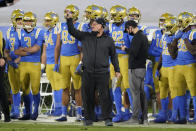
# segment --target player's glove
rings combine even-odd
[[[58,72],[59,72],[59,64],[55,64],[53,71]]]
[[[80,75],[82,75],[83,69],[83,64],[81,60],[80,62],[76,69],[75,74]]]
[[[5,73],[8,73],[8,64],[6,62],[5,67]]]
[[[156,69],[155,78],[158,78],[160,80],[161,75],[159,71],[157,70]]]
[[[175,35],[175,39],[180,39],[182,36],[184,32],[180,30],[179,29]]]
[[[189,38],[189,34],[190,33],[186,32],[182,35],[181,39],[182,37],[183,41],[184,39],[188,39]]]
[[[14,69],[18,68],[18,64],[12,61],[8,61],[8,64],[14,68],[16,68]]]

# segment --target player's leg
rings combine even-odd
[[[114,122],[118,122],[122,121],[122,109],[121,111],[122,105],[122,99],[121,86],[120,88],[121,84],[120,85],[121,81],[122,78],[121,78],[116,82],[115,81],[115,73],[114,68],[112,64],[110,64],[110,76],[112,80],[112,83],[116,83],[116,84],[111,84],[116,87],[111,87],[113,88],[113,92],[114,100],[117,114],[116,112],[116,114],[113,118],[112,121]]]
[[[185,78],[187,85],[187,86],[190,91],[191,95],[193,98],[194,115],[194,119],[190,122],[196,123],[196,64],[194,63],[195,64],[190,64],[185,66],[186,70],[186,72],[184,72]]]
[[[81,121],[82,119],[82,103],[81,88],[81,79],[80,75],[76,75],[75,72],[76,69],[78,64],[79,64],[80,60],[80,55],[77,55],[70,57],[71,67],[70,65],[70,70],[73,83],[75,92],[75,97],[77,109],[75,110],[77,111],[76,114],[77,112],[76,116],[76,118],[77,116],[76,121]]]
[[[168,118],[167,116],[168,110],[168,103],[169,105],[168,94],[169,88],[168,79],[167,68],[163,67],[162,67],[160,71],[161,75],[160,82],[159,80],[160,95],[162,110],[158,117],[153,121],[156,123],[165,123]]]
[[[53,116],[60,116],[62,113],[62,100],[61,102],[62,96],[59,92],[61,92],[60,89],[58,90],[55,88],[59,88],[55,86],[55,83],[58,81],[59,82],[57,78],[58,76],[59,75],[55,76],[55,74],[60,74],[53,71],[54,65],[55,64],[47,64],[46,69],[46,73],[47,77],[51,84],[53,92],[54,107],[54,111],[50,114]],[[61,99],[58,98],[61,97]]]
[[[155,77],[155,74],[157,70],[158,65],[158,61],[157,63],[156,61],[153,67],[153,78],[155,90],[157,102],[159,110],[159,112],[161,112],[161,108],[160,97],[159,82],[158,78]],[[159,114],[159,113],[152,116],[157,117]]]
[[[60,59],[60,70],[59,68],[60,73],[62,76],[65,83],[65,84],[63,88],[62,97],[62,116],[58,119],[55,120],[58,121],[67,121],[67,113],[69,101],[69,92],[71,79],[70,66],[70,62],[69,57],[65,56],[61,56]]]
[[[186,122],[186,83],[184,75],[184,72],[188,71],[186,70],[185,70],[184,66],[178,65],[176,67],[175,65],[174,81],[176,85],[177,91],[177,98],[179,113],[179,120],[178,120],[174,123],[179,124],[185,124]]]
[[[31,116],[31,112],[30,108],[32,103],[30,95],[30,77],[28,71],[28,63],[24,62],[21,62],[19,66],[20,75],[20,79],[21,87],[23,94],[23,99],[25,110],[25,111],[24,115],[20,118],[18,119],[21,120],[29,120]]]
[[[129,81],[128,78],[129,80],[128,71],[128,57],[129,59],[128,55],[121,55],[120,58],[120,60],[119,60],[121,64],[120,65],[120,69],[122,77],[122,86],[124,89],[126,93],[124,94],[128,96],[129,97],[124,97],[125,100],[123,101],[128,101],[130,102],[125,102],[124,107],[125,105],[125,114],[123,116],[123,121],[126,121],[130,119],[131,118],[131,114],[129,108],[130,110],[130,104],[132,109],[133,105],[132,104],[132,97],[129,85]]]
[[[150,88],[148,85],[144,85],[144,93],[145,91],[147,101],[151,100],[150,99],[151,86]]]
[[[20,115],[20,101],[21,103],[20,94],[20,80],[19,73],[19,69],[15,69],[11,66],[9,66],[8,73],[9,82],[11,87],[12,94],[13,106],[14,111],[15,112],[11,113],[11,119],[17,119]]]
[[[190,112],[189,114],[190,109],[191,95],[189,90],[187,88],[186,93],[186,106],[187,104],[186,109],[186,113],[187,113],[186,117],[189,122],[190,116]]]
[[[122,95],[123,99],[122,100],[123,105],[125,109],[125,111],[123,113],[123,121],[126,121],[130,119],[132,114],[131,112],[130,114],[130,105],[129,96],[126,90],[124,88]]]
[[[127,99],[130,101],[130,105],[129,106],[131,105],[132,107],[132,98],[129,85],[129,81],[128,78],[129,80],[128,71],[128,57],[129,59],[128,55],[122,55],[120,60],[119,60],[121,64],[120,65],[120,70],[121,68],[120,72],[121,70],[122,80],[123,86],[126,91],[128,95],[129,96],[124,98]]]
[[[41,69],[41,64],[39,63],[30,63],[29,66],[30,77],[31,87],[32,92],[33,96],[34,108],[32,109],[34,109],[32,114],[31,117],[32,120],[36,120],[38,116],[39,111],[38,113],[38,111],[40,102],[40,85]]]

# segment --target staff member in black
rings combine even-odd
[[[72,20],[72,12],[67,12],[67,19],[68,29],[69,33],[77,39],[82,42],[83,56],[82,62],[83,62],[82,86],[82,96],[84,111],[84,116],[85,118],[84,125],[91,125],[93,124],[93,120],[95,120],[94,108],[94,104],[95,90],[97,90],[99,95],[99,99],[101,107],[102,112],[102,116],[105,121],[105,125],[108,126],[113,126],[112,122],[111,121],[112,103],[109,91],[109,57],[115,69],[117,79],[118,78],[120,77],[120,73],[119,65],[117,57],[114,43],[112,38],[108,36],[104,33],[105,21],[103,18],[98,18],[91,22],[91,26],[92,32],[83,32],[75,29]]]
[[[4,80],[5,82],[4,78],[5,64],[5,58],[3,56],[4,45],[3,42],[2,34],[0,31],[0,38],[1,36],[0,41],[0,103],[2,107],[2,110],[4,114],[4,122],[9,122],[10,120],[10,116],[9,105],[7,96],[6,91],[4,85]]]
[[[144,79],[146,71],[146,61],[148,54],[148,40],[146,36],[142,31],[138,29],[138,26],[136,22],[131,20],[126,22],[125,27],[126,28],[125,31],[129,33],[131,35],[133,35],[130,48],[126,48],[124,45],[121,50],[125,50],[129,55],[129,77],[130,89],[132,94],[133,100],[133,111],[132,118],[128,121],[126,121],[130,124],[136,124],[141,123],[148,124],[147,111],[147,101],[145,96],[144,87]],[[139,115],[142,110],[142,115],[141,117],[142,118],[138,119],[140,117]]]

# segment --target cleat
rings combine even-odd
[[[11,114],[10,117],[12,119],[17,119],[21,116],[19,114],[13,113],[15,114]]]
[[[30,120],[30,115],[25,115],[23,116],[17,120]]]
[[[60,117],[59,119],[56,119],[56,121],[61,122],[67,121],[67,117],[66,116],[62,116],[64,117]]]
[[[108,118],[105,122],[105,126],[113,126],[113,124],[111,120],[109,119]]]
[[[123,120],[122,115],[117,114],[114,118],[113,116],[112,122],[122,122]]]
[[[175,124],[186,124],[187,122],[188,121],[184,118],[184,119],[177,120],[177,121],[173,123]]]
[[[93,125],[93,121],[91,120],[84,120],[83,123],[84,126],[92,126]]]

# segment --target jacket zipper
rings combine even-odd
[[[96,57],[97,47],[97,36],[96,39],[96,43],[95,48],[95,52],[94,65],[94,74],[95,72],[96,61]]]

